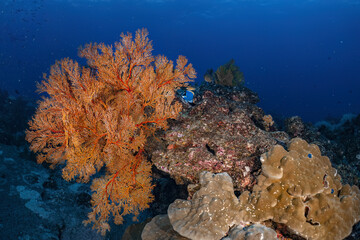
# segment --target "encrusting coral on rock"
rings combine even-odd
[[[192,108],[188,111],[182,114],[161,138],[164,140],[163,147],[159,143],[152,151],[152,161],[157,168],[169,174],[175,179],[178,184],[189,183],[196,184],[199,180],[199,174],[203,171],[209,171],[215,173],[226,172],[233,178],[235,190],[242,190],[250,188],[254,185],[255,179],[254,175],[260,168],[259,156],[266,151],[279,142],[288,142],[288,136],[285,132],[275,131],[268,132],[257,125],[256,122],[263,122],[263,112],[260,108],[253,104],[256,100],[249,90],[244,89],[239,91],[234,91],[225,96],[218,96],[210,91],[206,91],[197,98]]]
[[[357,186],[341,185],[341,178],[335,169],[331,167],[330,161],[326,156],[322,156],[317,145],[310,144],[299,138],[294,138],[290,142],[286,151],[281,145],[276,145],[268,152],[263,154],[261,158],[262,164],[262,172],[257,179],[257,183],[251,192],[247,191],[242,192],[238,198],[235,196],[231,177],[226,173],[216,173],[204,172],[200,174],[200,182],[201,188],[193,196],[192,200],[177,200],[169,206],[168,211],[169,222],[168,227],[169,231],[175,231],[183,237],[196,240],[214,240],[221,239],[227,235],[227,239],[233,235],[242,236],[238,234],[230,234],[233,229],[241,229],[248,224],[261,223],[268,220],[278,223],[285,224],[292,233],[310,240],[338,240],[343,239],[351,233],[352,226],[360,220],[360,192]],[[152,230],[147,228],[143,235]],[[237,240],[246,238],[238,237]]]

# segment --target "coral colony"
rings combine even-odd
[[[268,152],[261,155],[262,167],[262,174],[258,176],[257,181],[251,192],[243,191],[239,197],[235,196],[232,178],[226,173],[220,173],[216,174],[204,171],[200,175],[200,189],[193,195],[191,200],[177,200],[169,206],[167,215],[160,215],[154,218],[143,231],[142,239],[147,240],[161,238],[165,228],[172,228],[182,236],[192,239],[200,240],[221,239],[228,234],[227,240],[234,239],[249,239],[242,237],[255,235],[254,239],[277,239],[277,233],[271,229],[264,226],[260,227],[256,225],[249,229],[244,227],[251,223],[259,223],[269,220],[284,224],[295,233],[307,239],[321,240],[326,239],[342,239],[350,234],[353,225],[360,220],[360,192],[357,186],[342,185],[340,176],[332,166],[328,157],[322,156],[317,145],[310,144],[299,138],[295,138],[290,141],[287,152],[281,145],[276,145]],[[154,232],[158,234],[154,238]]]
[[[217,240],[224,239],[265,239],[270,240],[282,238],[278,228],[285,228],[288,235],[317,240],[332,240],[343,239],[351,233],[353,225],[360,220],[360,192],[358,187],[342,183],[340,175],[326,156],[322,155],[319,146],[311,144],[299,137],[306,130],[288,122],[289,133],[295,138],[291,139],[286,132],[278,131],[271,115],[266,115],[256,104],[260,99],[243,85],[243,75],[232,59],[216,71],[210,70],[204,76],[206,84],[194,89],[186,84],[196,77],[195,70],[185,57],[179,56],[175,64],[163,56],[152,57],[152,46],[146,30],[137,30],[134,39],[130,33],[121,35],[121,40],[112,46],[101,44],[89,44],[79,50],[79,55],[87,60],[87,66],[83,67],[73,60],[63,59],[51,67],[50,73],[38,86],[40,91],[49,94],[40,103],[26,133],[32,151],[36,152],[38,163],[47,162],[53,167],[59,164],[65,165],[62,171],[63,178],[69,181],[76,179],[81,182],[92,182],[92,209],[86,221],[103,234],[110,230],[110,217],[117,224],[123,224],[123,216],[130,214],[137,215],[154,200],[151,168],[151,164],[174,179],[177,184],[187,184],[189,196],[187,200],[178,199],[169,206],[166,214],[155,216],[143,229],[141,234],[142,240],[169,239]],[[175,92],[182,88],[192,93],[190,101]],[[145,157],[145,152],[150,153],[151,163]],[[155,136],[157,141],[146,141]],[[103,169],[102,174],[93,175]]]
[[[184,56],[179,56],[176,66],[164,56],[153,57],[151,44],[146,30],[137,30],[134,40],[130,33],[121,35],[121,40],[112,46],[101,44],[89,44],[80,50],[79,55],[87,59],[88,67],[80,67],[78,63],[69,59],[63,59],[52,66],[50,74],[39,86],[39,90],[48,94],[41,102],[27,132],[27,139],[31,144],[31,150],[37,153],[38,163],[49,162],[53,166],[64,163],[63,176],[67,181],[77,179],[82,182],[88,182],[92,176],[103,167],[106,167],[106,175],[92,180],[91,188],[93,192],[92,201],[93,209],[86,223],[91,223],[104,234],[109,229],[108,220],[110,213],[114,216],[114,222],[121,225],[125,214],[136,214],[148,207],[153,198],[151,191],[153,187],[151,183],[151,165],[144,159],[143,152],[146,139],[159,128],[166,129],[168,118],[176,118],[181,110],[180,102],[174,102],[175,90],[186,85],[186,82],[195,77],[195,71]]]

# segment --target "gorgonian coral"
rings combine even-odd
[[[137,215],[140,210],[147,208],[152,199],[151,166],[143,157],[143,150],[147,138],[160,128],[167,129],[167,119],[176,118],[181,109],[181,104],[175,101],[175,90],[186,85],[197,74],[184,56],[178,56],[176,68],[172,62],[163,56],[153,57],[152,46],[146,30],[137,30],[134,39],[130,33],[121,35],[121,40],[113,45],[97,44],[89,44],[79,50],[79,55],[87,60],[88,66],[80,67],[78,63],[67,58],[57,62],[51,68],[50,73],[38,86],[40,92],[44,92],[49,95],[41,101],[26,133],[26,138],[31,144],[30,149],[36,153],[39,164],[45,161],[54,166],[58,164],[66,164],[62,171],[64,179],[69,180],[77,179],[87,183],[91,177],[103,167],[107,170],[105,176],[93,179],[91,188],[93,192],[92,199],[93,210],[89,215],[88,223],[93,222],[95,227],[104,234],[109,228],[108,221],[109,215],[113,214],[115,223],[122,223],[124,215],[131,213]]]

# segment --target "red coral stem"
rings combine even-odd
[[[150,121],[146,121],[139,123],[134,126],[138,127],[144,125],[148,123],[160,123],[158,122],[163,121],[167,119],[168,118],[162,118],[158,119]]]

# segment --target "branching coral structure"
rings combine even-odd
[[[69,181],[75,179],[82,182],[91,181],[90,177],[103,168],[107,170],[105,176],[93,179],[91,184],[93,209],[85,223],[94,223],[94,227],[104,234],[110,229],[108,221],[111,214],[116,224],[122,224],[124,215],[129,214],[137,215],[140,211],[148,207],[153,198],[151,191],[153,187],[151,183],[151,165],[143,158],[143,151],[146,139],[158,129],[166,129],[168,118],[176,118],[181,110],[181,104],[175,101],[175,90],[186,85],[196,74],[194,69],[184,56],[178,57],[176,66],[164,56],[153,57],[152,52],[152,45],[148,38],[148,32],[143,29],[137,31],[134,38],[131,33],[121,34],[121,39],[113,45],[97,44],[89,44],[79,50],[79,55],[87,60],[88,66],[82,67],[76,62],[67,58],[57,62],[51,67],[50,74],[38,86],[39,91],[49,94],[39,104],[36,114],[30,122],[26,138],[30,143],[30,149],[37,154],[37,163],[48,162],[53,167],[59,164],[65,164],[62,174],[64,179]]]

